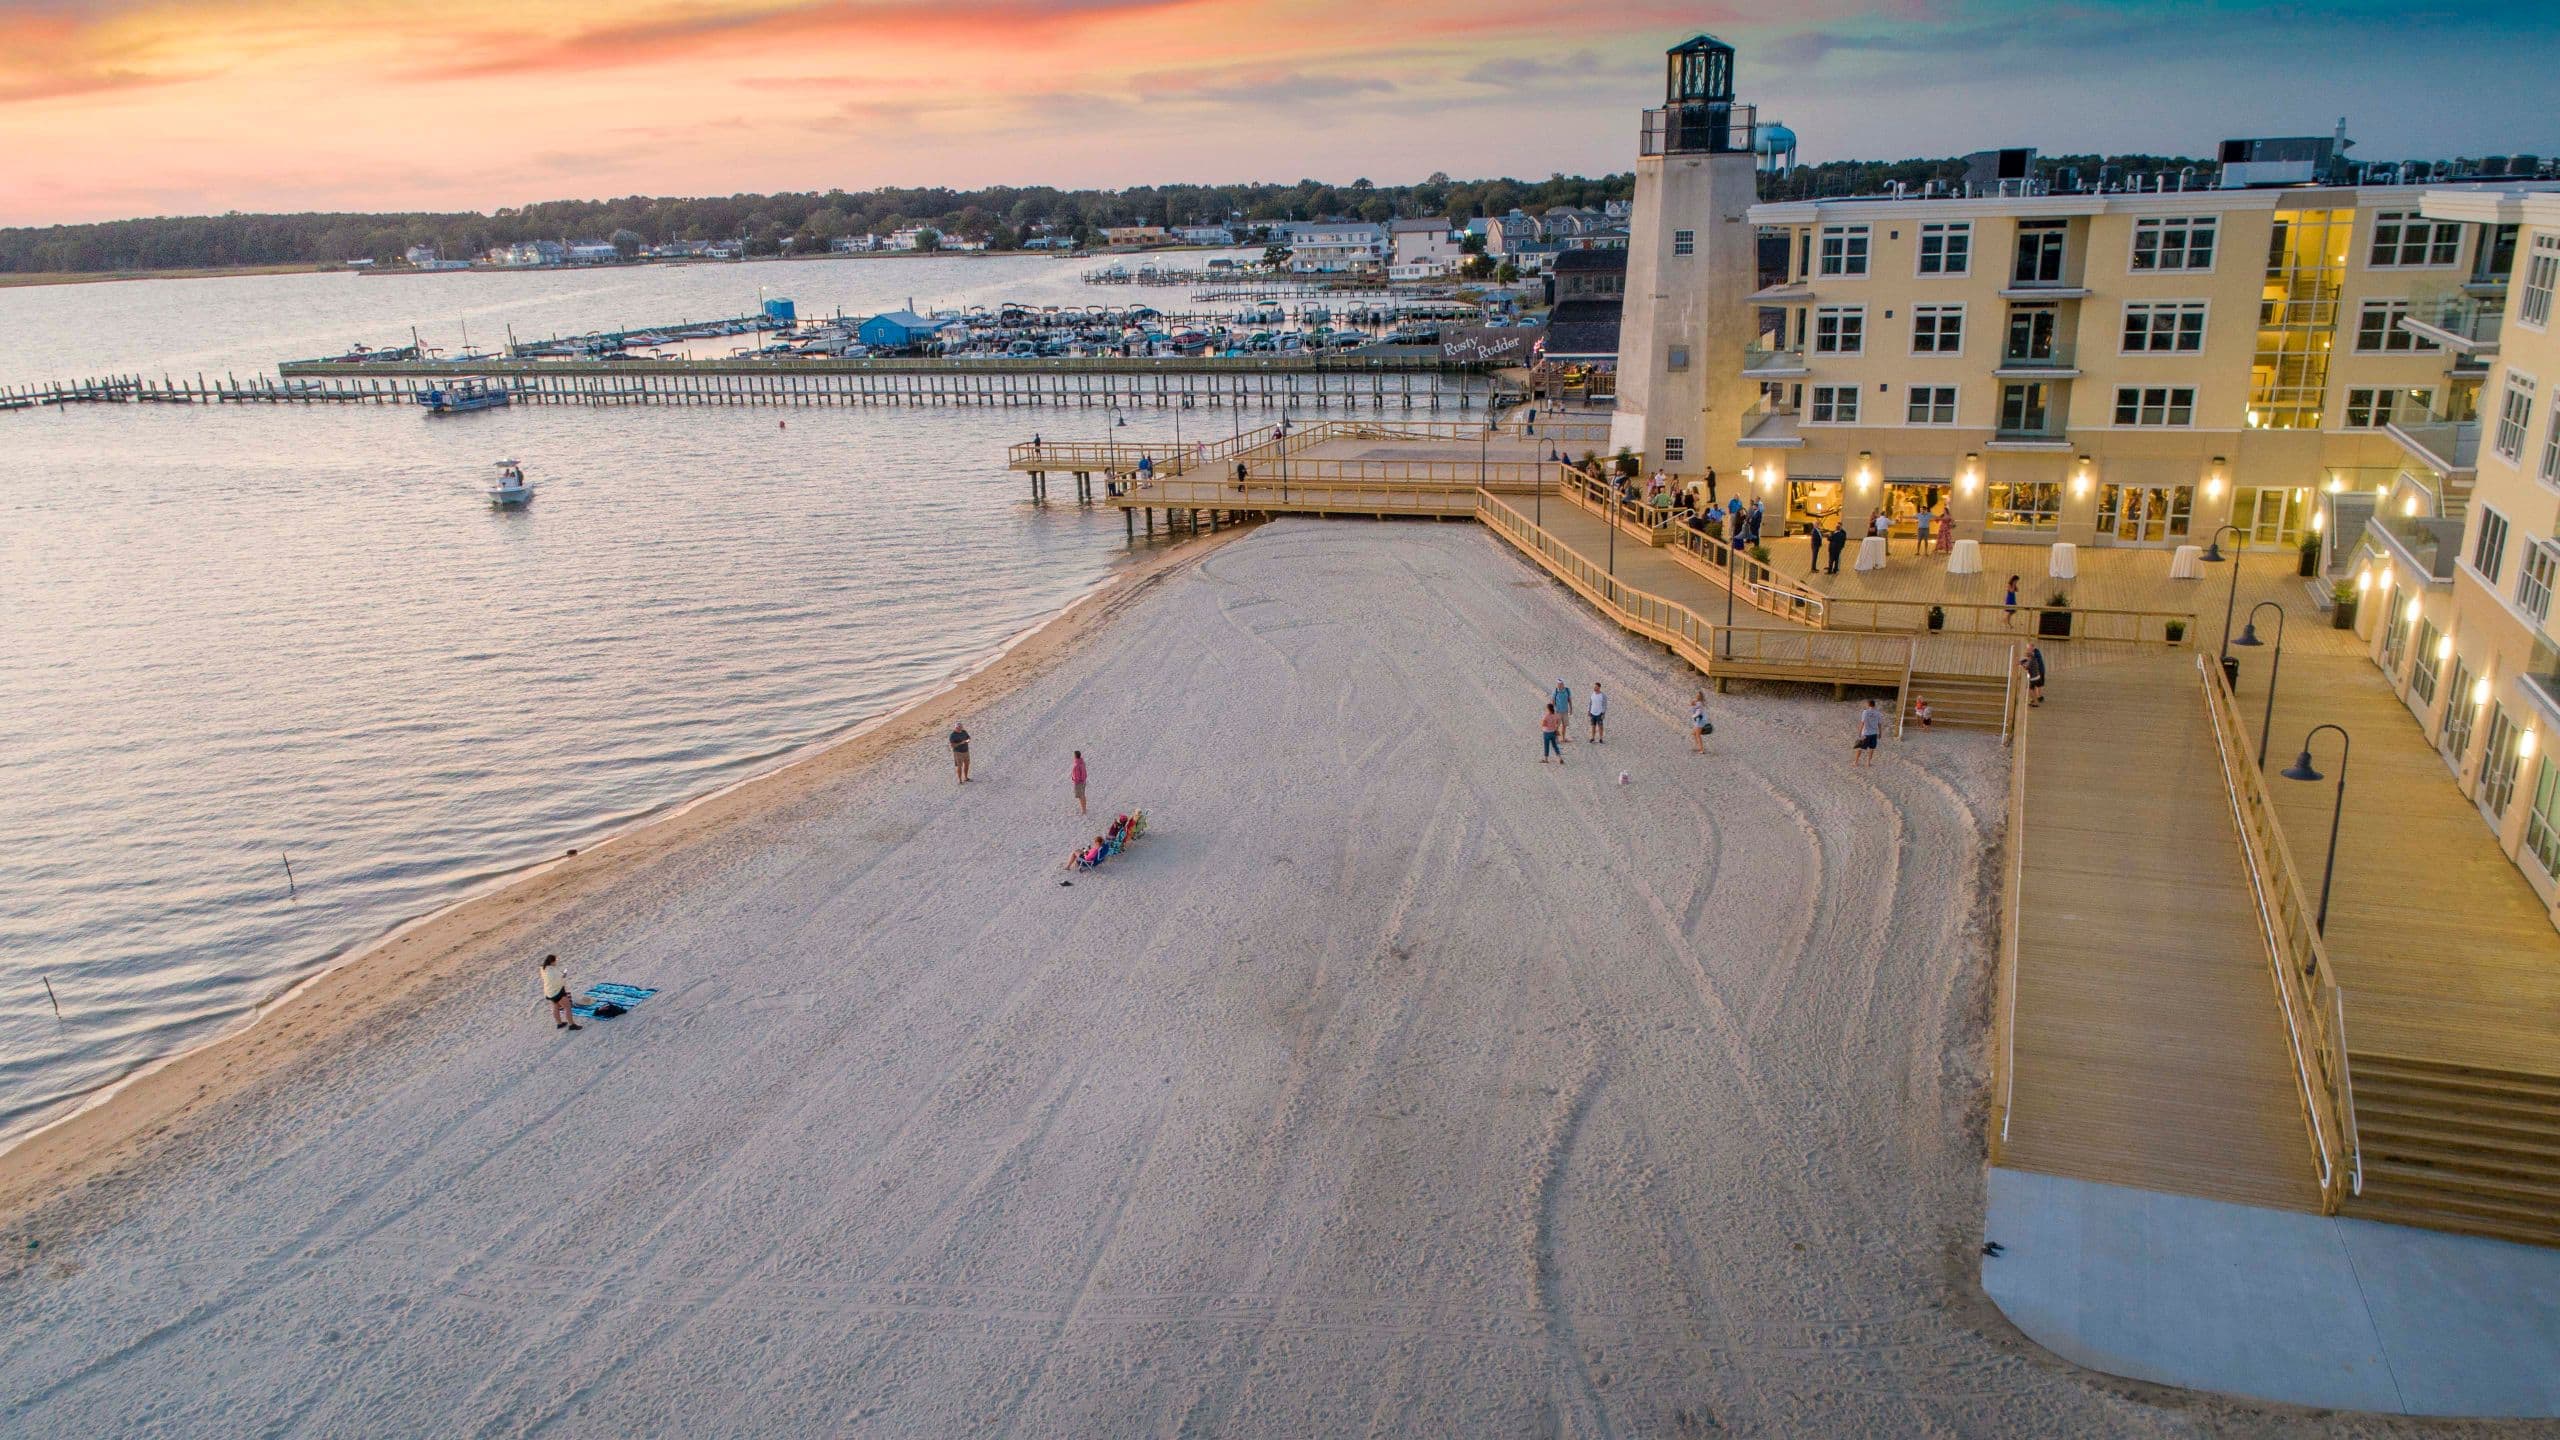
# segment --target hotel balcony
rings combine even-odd
[[[2013,427],[2004,425],[1996,428],[1989,443],[1992,449],[2031,450],[2068,450],[2072,443],[2058,422],[2036,427]]]
[[[1752,293],[1748,298],[1751,303],[1769,305],[1789,305],[1810,303],[1815,297],[1809,279],[1784,279],[1766,286]]]
[[[2463,520],[2399,513],[2386,506],[2375,511],[2364,532],[2408,574],[2423,577],[2432,584],[2449,584],[2453,577],[2464,531]]]
[[[2400,328],[2420,338],[2454,352],[2459,357],[2486,357],[2497,352],[2503,323],[2503,303],[2494,304],[2466,296],[2446,298],[2429,307],[2400,316]]]
[[[2081,283],[2073,280],[2022,280],[2012,277],[1999,292],[2001,298],[2013,300],[2075,300],[2087,298],[2092,292]]]
[[[2004,350],[1993,373],[1999,379],[2056,380],[2075,378],[2080,374],[2070,345],[2048,345]]]
[[[2477,419],[2456,420],[2439,413],[2431,413],[2422,419],[2409,421],[2395,419],[2386,426],[2386,432],[2416,461],[2447,476],[2475,474],[2482,427]]]
[[[1747,379],[1779,379],[1801,377],[1810,373],[1803,351],[1751,345],[1744,352],[1745,363],[1742,373]]]
[[[1805,443],[1799,428],[1799,415],[1794,409],[1779,409],[1745,414],[1744,431],[1738,443],[1745,447],[1800,447]]]

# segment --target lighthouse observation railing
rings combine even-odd
[[[1700,101],[1643,111],[1640,135],[1641,156],[1698,153],[1753,153],[1760,128],[1754,105],[1717,101]]]

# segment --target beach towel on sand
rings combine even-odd
[[[574,1014],[582,1018],[609,1019],[623,1014],[658,992],[653,988],[637,987],[606,981],[593,986],[571,1006]]]

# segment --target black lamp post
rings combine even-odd
[[[2240,635],[2232,643],[2244,647],[2260,647],[2266,643],[2258,638],[2254,622],[2258,612],[2272,608],[2275,612],[2275,637],[2257,762],[2262,771],[2266,768],[2276,687],[2280,669],[2286,612],[2280,602],[2262,601],[2255,605]]]
[[[2244,537],[2246,532],[2236,525],[2226,523],[2216,530],[2203,557],[2207,563],[2222,563],[2227,557],[2234,563],[2226,604],[2226,618],[2219,656],[2225,663],[2226,673],[2230,670],[2228,653],[2231,643],[2231,624],[2236,605],[2236,589],[2242,566],[2237,555],[2225,557],[2219,549],[2219,536],[2226,531]]]
[[[2335,862],[2352,737],[2343,727],[2333,723],[2322,723],[2307,733],[2297,761],[2281,773],[2286,779],[2316,782],[2325,777],[2312,766],[2311,743],[2322,730],[2335,731],[2341,736],[2342,745],[2331,831],[2315,928],[2324,935]]]

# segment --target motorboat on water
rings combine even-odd
[[[419,392],[415,399],[431,415],[444,415],[506,407],[511,403],[511,395],[506,388],[483,379],[467,378],[447,382]]]
[[[492,507],[502,509],[518,509],[527,506],[533,498],[534,490],[517,461],[509,459],[497,462],[498,482],[488,493]]]

